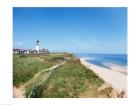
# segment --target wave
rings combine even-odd
[[[81,55],[77,55],[81,58],[82,57],[86,59],[86,61],[87,61],[92,64],[94,64],[98,66],[100,66],[106,68],[116,68],[125,69],[126,71],[127,67],[127,55],[125,54],[79,54]]]

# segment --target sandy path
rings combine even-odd
[[[127,94],[127,75],[123,73],[122,72],[121,74],[122,70],[118,68],[112,69],[114,68],[110,69],[104,68],[99,66],[88,63],[85,58],[80,58],[81,64],[90,69],[94,72],[100,77],[107,83],[112,85],[113,88],[120,92],[123,91]]]
[[[24,89],[26,85],[33,81],[34,80],[43,73],[47,72],[45,71],[50,71],[49,75],[51,75],[52,71],[53,70],[59,67],[60,66],[64,65],[66,63],[64,62],[59,63],[61,64],[53,65],[52,67],[45,69],[40,72],[39,72],[36,74],[35,75],[33,78],[23,85],[19,87],[15,87],[14,85],[13,90],[13,97],[16,98],[25,98],[25,89]],[[46,76],[40,83],[43,83],[47,78]]]
[[[24,92],[22,87],[15,87],[14,85],[13,90],[13,97],[16,98],[24,98],[25,96],[24,97]]]

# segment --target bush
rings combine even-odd
[[[26,93],[27,95],[26,96],[30,97],[30,98],[40,98],[43,90],[43,85],[40,84],[40,85],[36,85],[31,89],[30,93]],[[29,95],[29,96],[28,95]]]

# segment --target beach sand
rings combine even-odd
[[[112,87],[113,88],[117,90],[118,92],[122,92],[123,90],[127,95],[127,70],[123,70],[122,68],[115,66],[110,67],[112,68],[106,68],[102,67],[92,64],[91,64],[86,61],[88,59],[84,58],[80,58],[81,64],[85,66],[87,68],[91,70],[95,73],[106,82],[106,83],[111,85]]]

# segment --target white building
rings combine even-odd
[[[39,41],[37,39],[36,46],[36,51],[39,52]]]

